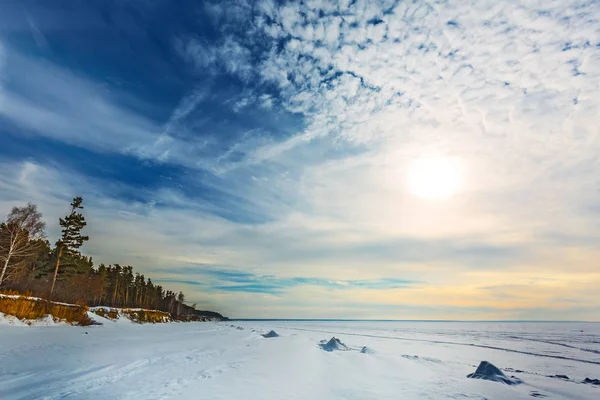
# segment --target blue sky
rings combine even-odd
[[[57,221],[74,195],[84,196],[90,239],[83,250],[97,262],[128,264],[166,286],[186,293],[190,301],[234,317],[465,319],[598,319],[600,272],[600,158],[600,3],[593,1],[548,1],[539,9],[528,2],[456,1],[424,2],[346,0],[278,1],[63,1],[11,1],[0,4],[0,205],[2,210],[30,201],[37,203],[47,220],[50,240],[58,238]]]

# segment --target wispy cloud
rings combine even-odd
[[[531,3],[482,1],[475,3],[380,2],[364,1],[252,2],[232,1],[207,2],[193,10],[199,23],[177,20],[156,32],[140,28],[115,48],[138,48],[141,55],[158,54],[153,60],[168,58],[169,67],[149,80],[118,85],[98,74],[18,45],[14,30],[0,30],[8,38],[0,49],[0,140],[10,154],[0,153],[2,168],[0,203],[5,210],[16,201],[37,201],[45,215],[56,221],[69,197],[78,193],[88,201],[91,240],[86,249],[97,261],[130,263],[177,287],[188,288],[189,297],[202,303],[221,302],[224,312],[241,316],[325,316],[369,315],[382,317],[457,316],[520,318],[554,310],[564,316],[573,299],[584,304],[597,303],[598,213],[599,130],[600,44],[598,37],[600,10],[595,2],[549,1],[543,10]],[[414,159],[433,154],[459,158],[465,167],[464,188],[445,202],[426,202],[407,193],[406,172]],[[95,52],[94,59],[110,72],[136,63]],[[63,25],[36,18],[36,26],[50,46],[58,38],[47,33]],[[153,81],[169,82],[168,90],[150,90]],[[44,141],[52,144],[42,148],[14,150]],[[592,312],[581,307],[576,310],[581,320]],[[147,13],[172,14],[148,6]]]
[[[178,278],[162,279],[158,282],[178,283],[204,286],[206,290],[221,291],[278,294],[285,294],[287,289],[300,286],[314,286],[332,289],[351,289],[355,288],[374,289],[394,289],[412,286],[419,283],[413,281],[394,278],[388,278],[372,280],[335,280],[319,278],[299,277],[283,277],[271,275],[260,275],[229,270],[211,269],[199,265],[195,267],[173,268],[155,271],[171,275],[181,275],[187,278],[194,276],[194,281]]]

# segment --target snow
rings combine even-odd
[[[373,354],[375,353],[374,350],[366,346],[363,346],[360,351],[361,353],[366,354]]]
[[[14,316],[5,314],[0,312],[0,326],[28,326],[26,323],[20,320]]]
[[[14,295],[0,294],[0,297],[14,299],[26,299],[36,301],[49,301],[38,297],[28,296],[18,295]],[[48,302],[59,305],[72,306],[70,307],[76,306],[76,305],[68,303],[58,302],[54,301],[50,301]]]
[[[134,322],[130,320],[127,316],[124,316],[120,313],[118,313],[118,317],[115,319],[104,318],[104,317],[98,315],[92,311],[87,312],[88,317],[92,320],[94,324],[98,325],[111,324],[133,324]]]
[[[119,311],[120,313],[122,310],[135,311],[141,311],[160,312],[164,312],[162,311],[149,309],[139,308],[120,308],[116,307],[100,306],[92,306],[94,307],[89,307],[89,310],[93,311],[96,310],[103,310],[108,312],[109,311],[115,309]]]
[[[65,325],[69,325],[65,322],[59,321],[55,321],[51,315],[45,315],[44,317],[32,320],[26,320],[28,319],[21,320],[11,315],[7,315],[0,312],[0,327],[7,326],[46,326]]]
[[[600,386],[594,384],[594,379],[600,379],[600,324],[584,323],[493,323],[407,322],[239,321],[235,326],[216,322],[148,324],[117,323],[111,322],[100,326],[74,327],[68,325],[20,327],[0,325],[0,398],[4,400],[29,399],[235,399],[424,399],[452,398],[501,400],[540,397],[552,399],[600,399]],[[466,378],[485,360],[493,364],[506,376],[515,376],[524,382],[513,386],[487,380]],[[322,351],[321,340],[330,341],[333,336],[345,345],[348,351]],[[274,330],[281,336],[276,339],[265,340],[260,333]],[[364,347],[371,350],[367,355],[361,351]]]
[[[131,318],[130,311],[143,311],[156,312],[165,314],[166,315],[162,318],[164,323],[169,322],[170,318],[167,313],[161,311],[138,308],[123,308],[100,306],[93,307],[89,307],[88,312],[88,316],[97,324],[113,323],[124,324],[130,324],[135,323]],[[108,313],[112,310],[115,310],[117,313],[117,318],[114,319],[101,317],[95,312],[102,311]]]

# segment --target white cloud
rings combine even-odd
[[[4,89],[4,101],[0,110],[0,115],[18,125],[36,134],[50,137],[76,145],[103,151],[111,151],[118,149],[123,152],[132,151],[153,141],[159,135],[159,127],[151,121],[130,110],[125,106],[118,107],[115,100],[104,88],[70,72],[38,59],[33,59],[9,50],[6,57],[5,77],[12,83],[11,88]],[[19,88],[18,92],[12,88]]]
[[[114,254],[151,269],[156,265],[196,262],[212,263],[257,273],[323,277],[329,279],[357,279],[393,276],[423,281],[428,285],[418,298],[425,302],[437,289],[459,302],[461,290],[476,298],[484,282],[501,280],[506,285],[526,285],[534,274],[560,282],[559,292],[577,296],[578,280],[597,285],[599,203],[598,182],[600,143],[600,53],[599,8],[594,2],[545,2],[543,12],[524,2],[453,2],[431,5],[424,3],[359,1],[339,6],[342,17],[318,2],[290,3],[278,8],[271,2],[260,3],[252,12],[264,14],[252,19],[249,4],[220,4],[214,17],[227,35],[212,45],[195,38],[181,39],[177,48],[200,71],[234,74],[246,82],[260,83],[232,105],[241,112],[255,100],[267,109],[280,106],[305,117],[307,128],[284,140],[246,134],[206,168],[218,174],[208,185],[236,201],[232,208],[259,219],[260,223],[236,222],[216,217],[220,206],[196,201],[171,190],[151,194],[160,207],[124,203],[105,197],[99,183],[83,184],[85,198],[94,198],[95,220],[112,221],[95,231],[94,254]],[[31,101],[9,92],[11,103],[0,111],[26,127],[70,143],[102,149],[121,147],[145,156],[197,167],[201,144],[192,145],[163,134],[163,128],[114,104],[111,97],[84,80],[51,68],[56,79],[35,83],[43,101]],[[464,190],[447,202],[424,202],[408,195],[404,174],[413,159],[433,152],[459,158],[467,165]],[[22,173],[22,181],[3,180],[6,205],[18,199],[51,202],[60,195],[35,192],[48,189],[36,182],[62,180],[63,171],[49,171],[41,166],[7,166]],[[184,99],[172,114],[171,122],[178,125],[199,102],[194,94]],[[549,302],[553,288],[541,286],[538,297],[517,306],[532,307]],[[400,292],[378,298],[360,292],[365,301],[394,303],[389,298],[404,298]],[[250,24],[244,37],[231,36],[242,20]],[[260,84],[275,85],[280,95],[260,93]],[[64,104],[59,113],[52,103],[74,98],[86,100]],[[229,305],[241,303],[237,294],[220,296]],[[293,293],[290,303],[307,302],[306,293]],[[20,65],[44,76],[31,61],[23,58]],[[251,309],[258,310],[265,299],[251,296]],[[269,48],[262,54],[251,54],[254,45]],[[279,303],[281,316],[293,305]],[[349,300],[349,295],[339,295],[336,305]],[[82,137],[75,134],[85,128],[92,133]],[[368,23],[378,17],[383,23]],[[590,301],[588,293],[579,300]]]
[[[251,77],[252,71],[252,66],[250,62],[251,54],[250,50],[242,45],[234,37],[227,36],[217,44],[210,43],[196,38],[175,40],[175,48],[183,58],[193,63],[203,73],[210,71],[213,75],[223,71],[236,76],[246,81]]]

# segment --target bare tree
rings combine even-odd
[[[1,286],[10,267],[15,268],[23,264],[28,257],[35,255],[39,242],[35,239],[43,239],[45,224],[41,219],[42,215],[37,209],[35,204],[28,203],[25,207],[14,207],[0,226],[0,260],[2,267],[0,274],[0,284]]]

